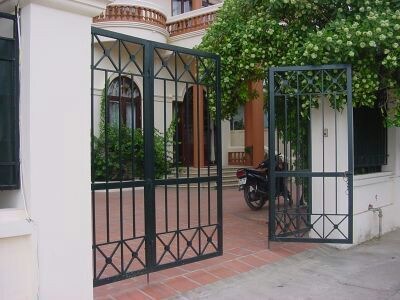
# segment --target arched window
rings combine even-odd
[[[122,124],[130,128],[141,128],[141,99],[140,92],[137,86],[131,79],[127,77],[122,76],[116,78],[110,83],[107,94],[108,102],[109,123],[118,126],[119,122],[119,117],[122,116]]]

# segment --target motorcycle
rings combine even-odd
[[[269,162],[268,158],[259,164],[255,169],[245,168],[241,168],[237,170],[236,175],[238,179],[239,190],[243,190],[246,203],[251,210],[260,210],[268,200],[269,194],[268,169]],[[290,207],[293,205],[293,201],[284,178],[276,178],[276,199],[280,196],[284,196],[285,202],[286,198]],[[281,155],[280,154],[276,156],[276,164],[275,169],[281,171],[287,169]]]

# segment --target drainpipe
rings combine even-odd
[[[379,222],[379,231],[378,238],[381,238],[382,232],[382,216],[383,218],[382,208],[378,207],[379,208],[374,208],[372,204],[369,204],[368,209],[368,210],[374,212],[372,213],[378,212]]]

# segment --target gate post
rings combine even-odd
[[[22,1],[21,12],[21,62],[20,103],[21,165],[22,182],[21,189],[5,195],[11,207],[24,208],[22,199],[26,200],[28,214],[32,219],[34,231],[31,238],[37,246],[28,250],[36,261],[25,268],[34,270],[30,283],[32,288],[26,299],[80,299],[84,300],[93,298],[92,275],[90,179],[90,35],[92,17],[101,13],[108,0],[52,1],[28,1]],[[2,272],[12,275],[14,270],[3,269]]]

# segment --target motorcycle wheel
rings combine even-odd
[[[248,185],[244,187],[244,196],[246,203],[249,207],[249,208],[253,210],[257,210],[261,209],[264,205],[266,201],[264,198],[259,195],[257,196],[255,192],[256,189],[254,185]]]

